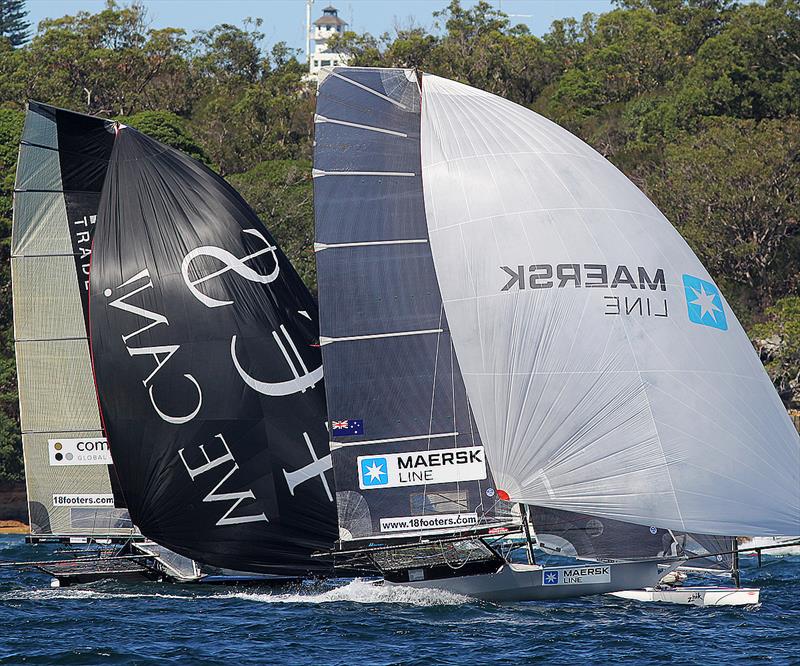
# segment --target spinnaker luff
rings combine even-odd
[[[328,569],[327,561],[309,558],[312,551],[331,547],[336,531],[335,503],[326,476],[330,467],[321,361],[317,341],[317,310],[311,295],[255,214],[227,183],[200,163],[127,127],[117,133],[102,196],[93,251],[90,311],[92,350],[104,423],[132,519],[146,536],[173,550],[204,563],[242,570],[284,574],[314,573]]]

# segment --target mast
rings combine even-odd
[[[738,546],[738,538],[734,536],[733,541],[733,564],[732,573],[735,586],[738,588],[741,586],[740,575],[739,557]],[[760,563],[760,551],[759,553],[759,565]]]
[[[526,549],[528,561],[529,564],[536,564],[533,548],[533,544],[531,536],[527,506],[521,503],[520,502],[519,507],[522,517],[523,528],[526,540]]]

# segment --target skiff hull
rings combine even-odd
[[[595,565],[583,565],[571,567],[546,567],[513,563],[505,564],[495,573],[398,583],[385,582],[384,585],[398,585],[417,588],[441,590],[486,601],[501,602],[552,600],[600,594],[629,589],[642,588],[655,585],[660,576],[656,562],[635,562]]]
[[[745,606],[759,603],[759,596],[760,590],[756,588],[687,587],[686,587],[674,589],[657,589],[651,588],[623,591],[611,593],[611,595],[619,598],[638,601],[668,603],[703,607],[708,606]]]

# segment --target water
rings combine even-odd
[[[700,664],[737,663],[800,664],[800,557],[764,557],[766,566],[759,570],[751,558],[744,558],[743,584],[762,587],[761,604],[750,608],[702,608],[646,604],[601,597],[565,601],[494,605],[447,594],[394,588],[377,588],[364,581],[304,585],[272,592],[267,589],[202,588],[188,585],[104,582],[82,587],[51,589],[47,575],[0,569],[0,664],[307,664],[497,664],[542,662],[555,664],[662,663]],[[0,560],[42,559],[52,552],[46,548],[25,546],[21,536],[0,536]]]

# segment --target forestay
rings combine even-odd
[[[316,307],[310,294],[255,214],[224,180],[196,161],[129,128],[121,128],[115,141],[98,216],[91,280],[91,337],[97,384],[106,430],[132,518],[144,534],[160,544],[203,563],[247,571],[292,574],[328,570],[328,562],[310,558],[312,551],[332,548],[336,515],[329,479],[330,467],[320,353],[314,344],[318,335]]]
[[[450,532],[479,527],[492,517],[497,498],[479,434],[475,426],[452,345],[431,256],[424,211],[420,159],[420,95],[416,75],[411,70],[336,68],[320,86],[315,121],[314,185],[321,334],[341,540],[371,537],[393,538],[428,532]]]
[[[497,484],[516,501],[682,531],[716,534],[793,534],[800,531],[800,439],[740,324],[711,277],[676,230],[646,196],[605,159],[567,131],[531,111],[488,93],[427,74],[422,80],[422,174],[431,247],[447,320],[474,414]]]
[[[131,519],[112,494],[110,454],[102,431],[92,375],[88,341],[87,303],[91,243],[103,180],[114,140],[110,122],[31,101],[28,107],[20,148],[14,197],[11,257],[15,348],[19,386],[20,414],[31,534],[35,536],[124,536],[132,533]]]

